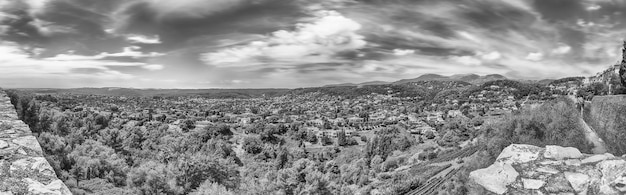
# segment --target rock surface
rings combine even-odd
[[[53,169],[48,162],[43,156],[43,152],[36,138],[32,134],[28,126],[19,120],[16,112],[9,99],[4,92],[0,90],[0,126],[4,127],[0,129],[0,194],[23,194],[36,195],[40,194],[51,195],[70,195],[72,194],[68,188],[62,181],[58,179]]]
[[[547,146],[543,148],[531,145],[513,144],[503,150],[494,164],[484,169],[476,170],[470,173],[470,194],[598,194],[626,194],[626,158],[619,157],[609,154],[600,154],[596,155],[580,153],[576,148],[555,146]]]
[[[504,164],[496,163],[487,168],[475,171],[470,173],[470,178],[480,178],[475,180],[479,184],[484,187],[488,190],[496,193],[501,194],[507,191],[507,186],[516,180],[517,176],[519,175],[515,169],[509,164]]]

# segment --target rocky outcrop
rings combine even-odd
[[[470,173],[470,194],[584,194],[626,194],[626,159],[609,154],[583,154],[575,148],[555,146],[546,146],[545,148],[529,145],[513,144],[504,149],[493,164],[487,168],[476,170]]]
[[[28,126],[19,119],[15,110],[9,99],[4,92],[0,91],[0,194],[34,194],[57,195],[68,195],[72,193],[62,181],[58,179],[53,169],[43,156],[43,152],[36,138],[32,134]]]

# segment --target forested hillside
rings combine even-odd
[[[536,84],[527,84],[514,81],[491,81],[477,86],[455,81],[421,81],[402,85],[381,85],[357,87],[333,87],[298,89],[276,97],[233,99],[215,99],[196,96],[183,97],[139,96],[109,96],[76,94],[34,93],[16,90],[7,91],[21,118],[31,127],[56,173],[75,194],[269,194],[279,192],[285,194],[365,194],[369,193],[392,194],[461,194],[467,191],[467,176],[470,171],[489,165],[504,147],[512,143],[523,143],[541,146],[551,144],[576,147],[586,153],[593,146],[584,139],[582,128],[577,125],[579,114],[575,104],[566,98],[554,98],[550,89]],[[490,109],[511,111],[503,115]],[[521,106],[533,100],[537,106]]]

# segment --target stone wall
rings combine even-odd
[[[470,194],[573,194],[598,194],[617,195],[626,193],[626,160],[608,153],[595,155],[583,154],[577,149],[572,147],[548,146],[544,148],[530,145],[513,144],[504,149],[493,164],[487,168],[476,170],[470,173]]]
[[[35,136],[33,136],[29,127],[18,118],[16,111],[6,94],[0,90],[0,195],[13,194],[50,194],[61,195],[72,194],[67,187],[62,181],[58,179],[53,169],[43,156],[43,152]]]

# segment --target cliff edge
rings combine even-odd
[[[610,153],[593,155],[589,154],[582,154],[578,149],[571,147],[564,147],[549,145],[544,148],[530,145],[512,144],[503,150],[492,165],[483,169],[476,170],[470,173],[470,194],[608,194],[626,194],[626,158],[616,157]]]
[[[60,180],[57,177],[53,169],[43,156],[43,152],[35,136],[33,136],[28,126],[18,118],[16,111],[10,100],[4,92],[0,90],[0,190],[0,194],[4,195],[9,194],[34,194],[57,195],[70,195],[71,193],[67,186]]]

